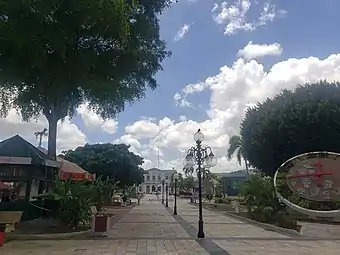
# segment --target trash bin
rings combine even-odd
[[[93,235],[96,236],[107,236],[109,227],[109,219],[108,215],[104,214],[97,214],[93,216],[92,229]]]
[[[4,245],[5,239],[5,234],[6,224],[0,224],[0,248]]]

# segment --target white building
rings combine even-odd
[[[156,168],[152,168],[148,170],[146,170],[146,174],[144,174],[144,182],[140,185],[139,190],[139,191],[145,193],[145,194],[156,193],[157,191],[162,194],[162,183],[163,177],[166,182],[170,183],[171,179],[171,176],[178,172],[175,170],[163,170]]]

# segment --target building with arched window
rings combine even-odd
[[[170,183],[172,175],[178,171],[174,170],[163,170],[156,168],[152,168],[148,170],[146,170],[146,174],[144,174],[144,181],[139,187],[139,192],[142,192],[148,194],[156,193],[157,192],[162,193],[162,179],[165,178],[163,179],[169,183]]]

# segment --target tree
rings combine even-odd
[[[153,77],[156,72],[162,69],[161,62],[171,54],[166,49],[166,43],[160,39],[158,15],[171,4],[171,0],[116,0],[82,0],[18,1],[0,0],[0,99],[1,103],[0,108],[1,117],[7,116],[9,109],[14,107],[21,113],[23,120],[28,121],[43,114],[49,122],[48,147],[48,152],[52,157],[56,157],[56,146],[57,122],[68,116],[73,116],[78,106],[83,103],[88,103],[88,107],[105,119],[114,117],[123,110],[126,102],[130,103],[143,97],[148,88],[155,89],[158,84]]]
[[[192,192],[194,187],[195,187],[195,182],[193,177],[191,176],[189,176],[187,177],[183,179],[182,178],[181,189],[184,190],[186,192]]]
[[[263,102],[259,103],[247,111],[245,118],[241,124],[241,135],[243,139],[243,150],[251,165],[252,165],[266,174],[273,175],[282,163],[292,157],[303,153],[315,151],[332,151],[336,152],[340,151],[340,146],[339,142],[340,136],[340,100],[340,82],[332,82],[320,81],[320,82],[299,86],[293,90],[284,90],[272,99],[267,99]]]
[[[74,150],[70,150],[63,153],[62,157],[77,164],[91,173],[95,173],[98,177],[102,176],[104,179],[109,178],[116,182],[120,182],[116,185],[124,189],[135,184],[138,185],[143,181],[144,170],[140,167],[144,163],[143,158],[129,151],[129,145],[121,144],[112,144],[108,143],[106,144],[95,144],[91,145],[87,144],[83,147],[79,147]]]
[[[241,136],[233,135],[229,140],[229,146],[227,154],[227,157],[229,161],[231,160],[233,155],[236,154],[236,157],[239,164],[241,167],[242,160],[242,158],[245,164],[246,170],[247,179],[249,176],[249,169],[248,163],[243,151],[243,141]]]

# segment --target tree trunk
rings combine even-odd
[[[244,160],[246,169],[246,178],[248,181],[249,177],[249,173],[248,164],[246,159],[244,156]]]
[[[56,159],[56,148],[57,130],[57,126],[58,118],[57,118],[55,113],[52,112],[49,116],[46,116],[46,119],[47,117],[49,123],[48,138],[48,155]]]

